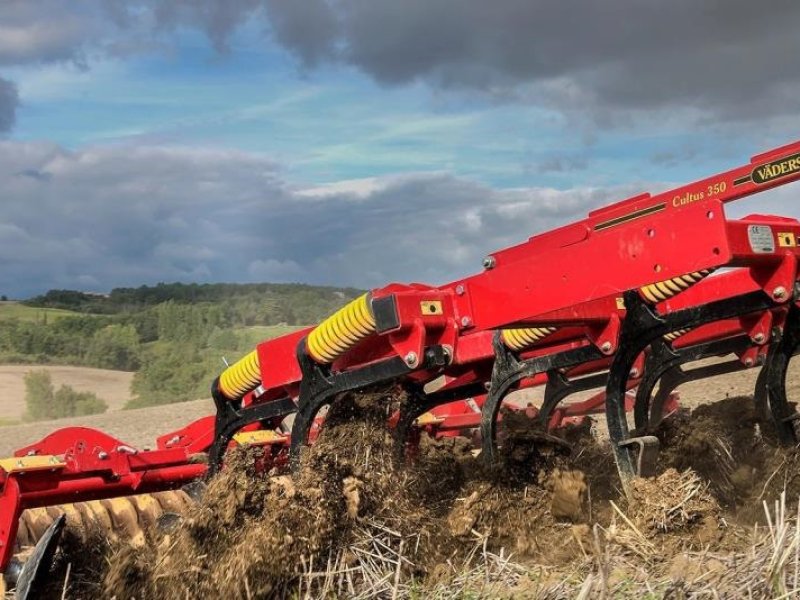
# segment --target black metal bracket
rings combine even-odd
[[[661,315],[643,301],[636,291],[628,291],[623,295],[627,312],[623,323],[617,351],[611,364],[606,390],[606,419],[618,469],[624,488],[638,473],[637,465],[639,461],[635,446],[629,443],[632,437],[629,432],[624,400],[627,389],[627,382],[630,371],[638,355],[648,346],[658,339],[669,333],[680,329],[693,328],[703,324],[773,308],[776,304],[766,293],[759,291]]]
[[[316,416],[323,407],[333,402],[336,396],[344,392],[371,388],[376,385],[394,381],[400,381],[415,370],[407,365],[402,357],[394,357],[373,363],[351,371],[333,372],[326,366],[319,365],[312,360],[305,351],[305,337],[298,344],[297,355],[302,374],[297,411],[291,434],[290,465],[295,470],[299,465],[301,447],[308,445],[308,436]],[[449,364],[450,356],[443,346],[436,345],[425,349],[419,365],[416,369],[429,369],[442,368]]]
[[[499,460],[499,450],[497,444],[497,419],[502,402],[507,395],[520,380],[540,373],[556,371],[602,358],[602,352],[593,345],[587,345],[553,354],[521,360],[503,344],[499,330],[494,336],[493,343],[495,357],[488,395],[481,412],[482,457],[489,463]]]
[[[288,397],[243,407],[240,401],[236,402],[223,397],[219,390],[219,382],[217,378],[212,385],[211,393],[216,408],[215,431],[214,440],[209,450],[209,474],[213,475],[221,468],[225,453],[234,435],[244,427],[255,422],[263,423],[267,428],[273,428],[277,425],[276,421],[281,421],[287,416],[297,410],[294,401]]]
[[[580,392],[604,387],[607,379],[607,373],[605,372],[569,380],[561,370],[554,369],[547,372],[548,377],[543,396],[543,401],[537,419],[539,425],[546,428],[554,411],[561,402],[570,395]]]
[[[414,427],[414,423],[419,416],[437,406],[446,403],[427,397],[419,385],[406,385],[406,402],[400,406],[398,419],[393,431],[396,458],[401,461],[405,459],[410,445],[415,445],[419,440],[418,432]]]
[[[800,439],[800,426],[797,413],[793,410],[788,401],[786,390],[786,377],[790,360],[800,347],[800,310],[793,300],[790,304],[782,336],[776,343],[771,343],[763,382],[767,401],[777,432],[778,438],[783,444],[790,445],[797,444]]]
[[[740,336],[675,350],[662,338],[657,339],[652,342],[646,359],[643,376],[638,385],[634,410],[636,432],[648,432],[658,425],[663,417],[663,406],[669,396],[676,387],[686,382],[738,371],[748,368],[737,359],[723,363],[699,367],[685,371],[681,366],[704,358],[742,352],[754,345],[748,336]],[[653,392],[658,384],[658,389],[654,396]]]

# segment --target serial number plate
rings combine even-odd
[[[771,253],[775,252],[775,244],[773,234],[771,227],[762,225],[750,225],[748,228],[748,241],[753,252],[758,253]]]

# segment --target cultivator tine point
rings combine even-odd
[[[619,443],[620,447],[629,448],[635,452],[636,477],[650,477],[656,474],[660,442],[657,437],[650,435],[630,438]]]

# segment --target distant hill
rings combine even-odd
[[[133,372],[129,408],[207,397],[210,384],[224,367],[224,361],[233,361],[250,351],[261,341],[319,322],[362,293],[359,289],[290,284],[164,284],[114,289],[108,295],[74,290],[53,290],[20,303],[0,301],[0,364],[37,364],[72,365]]]
[[[205,284],[161,283],[154,286],[142,286],[135,288],[115,288],[108,294],[70,290],[53,290],[25,301],[24,304],[30,307],[60,309],[84,313],[109,314],[135,310],[171,301],[179,304],[216,303],[258,298],[276,303],[289,302],[296,306],[312,306],[324,311],[329,307],[339,305],[344,300],[353,298],[363,292],[355,288],[345,288],[299,284],[276,284],[272,283],[240,284],[223,283]]]
[[[17,319],[22,321],[37,322],[52,322],[61,318],[77,316],[77,312],[58,308],[50,308],[29,306],[15,301],[2,301],[0,304],[0,320]]]

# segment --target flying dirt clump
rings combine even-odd
[[[414,551],[420,556],[454,555],[453,539],[440,534],[436,512],[449,503],[459,489],[459,467],[452,452],[439,451],[438,444],[422,444],[419,465],[409,469],[398,463],[395,442],[387,426],[387,416],[403,395],[392,392],[341,396],[326,416],[326,423],[314,445],[302,453],[300,470],[292,476],[270,476],[259,469],[260,451],[255,449],[233,453],[221,474],[210,481],[202,501],[172,533],[153,537],[147,551],[123,548],[110,560],[111,568],[105,579],[106,593],[120,598],[251,597],[258,598],[283,597],[297,592],[299,582],[331,560],[354,561],[357,557],[350,550],[364,532],[385,528],[402,538],[414,536]],[[456,473],[446,478],[431,477],[424,469],[438,465]],[[409,571],[425,570],[410,559],[404,563]]]
[[[591,436],[589,427],[571,428],[558,432],[560,440],[551,435],[543,437],[529,418],[518,412],[504,410],[498,434],[500,457],[499,463],[489,470],[478,460],[466,472],[464,484],[458,498],[452,504],[446,517],[450,535],[464,540],[471,534],[487,535],[493,547],[502,548],[519,558],[553,564],[574,558],[580,547],[569,533],[570,525],[588,523],[591,513],[588,500],[589,480],[577,464],[578,460],[589,458],[596,443]],[[570,446],[578,448],[583,444],[587,454],[572,456]]]
[[[587,486],[585,474],[581,471],[574,470],[564,471],[556,469],[547,481],[547,487],[552,493],[550,505],[550,512],[555,519],[565,519],[575,522],[585,521],[587,514],[586,507],[587,499]]]
[[[345,543],[359,514],[379,512],[393,503],[376,491],[385,488],[393,472],[390,437],[385,427],[386,417],[385,405],[376,398],[362,399],[360,405],[351,399],[344,399],[328,414],[328,424],[315,445],[303,455],[300,472],[294,477],[270,477],[259,470],[260,450],[255,449],[234,453],[219,476],[211,480],[202,501],[173,532],[152,540],[151,548],[141,552],[125,547],[110,561],[112,566],[105,580],[106,594],[119,598],[252,597],[281,597],[296,592],[298,578],[311,563]]]
[[[330,593],[331,572],[348,573],[346,581],[336,580],[351,595],[377,585],[414,585],[418,589],[444,585],[442,573],[458,576],[452,565],[473,561],[475,544],[487,540],[484,551],[496,549],[555,562],[573,556],[578,547],[565,533],[573,522],[585,522],[588,516],[586,476],[572,467],[563,449],[537,444],[537,451],[520,452],[521,443],[509,444],[516,456],[513,471],[487,469],[471,454],[469,442],[461,438],[431,439],[423,435],[411,464],[399,460],[396,442],[387,426],[388,416],[404,399],[402,392],[394,390],[341,397],[335,402],[315,444],[302,453],[300,470],[292,476],[271,476],[259,469],[261,457],[258,448],[233,453],[222,473],[210,481],[202,501],[169,534],[150,534],[148,548],[120,547],[110,559],[104,582],[104,594],[122,600],[133,598],[167,600],[200,597],[274,598],[309,592],[314,597]],[[380,577],[371,578],[369,561],[379,562]]]

